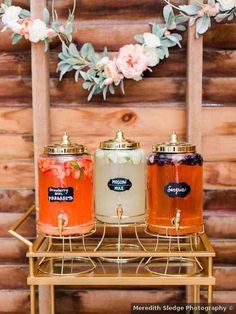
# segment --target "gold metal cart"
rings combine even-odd
[[[143,232],[145,225],[134,225],[134,238],[122,237],[122,242],[117,246],[116,239],[102,237],[104,225],[97,225],[97,229],[92,236],[53,237],[40,235],[33,243],[19,234],[20,227],[35,210],[33,205],[22,218],[9,232],[27,245],[29,249],[27,255],[29,259],[29,274],[27,282],[30,287],[31,314],[36,313],[36,306],[35,287],[43,285],[51,286],[51,314],[55,313],[54,298],[54,286],[63,285],[90,286],[104,286],[180,286],[193,287],[193,303],[200,303],[200,286],[206,286],[208,303],[212,302],[213,285],[215,285],[215,279],[213,275],[213,264],[212,260],[215,254],[206,234],[194,235],[187,237],[151,237]],[[130,245],[137,242],[135,246]]]

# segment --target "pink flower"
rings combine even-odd
[[[211,17],[212,17],[216,16],[219,12],[219,4],[217,3],[215,4],[210,5],[208,4],[204,4],[202,9],[199,11],[197,15],[200,17],[204,16],[204,14],[206,14],[210,16]]]
[[[51,28],[47,28],[47,32],[48,38],[51,38],[49,39],[56,37],[57,35],[57,33]]]
[[[105,63],[104,70],[106,78],[104,82],[105,85],[109,85],[113,83],[117,86],[123,78],[123,76],[119,71],[116,64],[116,59],[114,58],[113,60],[109,60],[106,65]]]
[[[20,23],[22,28],[21,29],[20,34],[26,38],[24,39],[29,39],[29,31],[32,24],[31,20],[28,18],[24,18],[26,19],[22,19],[18,22]]]
[[[118,68],[125,78],[132,79],[139,81],[138,80],[142,79],[142,74],[147,68],[147,60],[143,51],[143,47],[141,45],[135,44],[137,45],[131,44],[130,45],[126,45],[121,48],[120,48],[118,56],[116,63]]]

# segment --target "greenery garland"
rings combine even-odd
[[[208,0],[205,4],[200,3],[196,0],[196,4],[174,6],[167,0],[167,4],[163,9],[164,23],[150,23],[151,31],[143,34],[139,34],[134,37],[136,44],[131,44],[121,47],[116,57],[110,58],[106,47],[102,53],[97,53],[91,43],[85,43],[79,51],[72,41],[72,34],[75,30],[73,23],[76,0],[74,0],[74,5],[73,9],[64,25],[59,22],[54,6],[54,0],[53,0],[52,17],[52,21],[50,24],[50,15],[48,10],[44,8],[44,22],[38,19],[34,20],[30,19],[30,12],[19,7],[12,6],[11,0],[5,0],[0,9],[0,14],[4,26],[3,31],[10,28],[13,32],[12,39],[14,45],[23,37],[33,42],[44,41],[46,50],[53,37],[58,36],[62,42],[62,50],[59,54],[60,61],[58,65],[58,70],[60,73],[60,81],[66,73],[71,71],[75,71],[75,79],[76,83],[81,77],[84,81],[82,87],[88,91],[88,101],[90,101],[94,95],[102,94],[105,101],[108,93],[115,94],[116,87],[119,86],[123,94],[125,93],[124,88],[124,79],[132,79],[138,81],[142,79],[145,71],[152,71],[152,67],[156,66],[163,60],[169,57],[169,48],[177,46],[181,47],[182,37],[180,33],[186,30],[186,22],[191,26],[195,25],[196,33],[197,38],[204,33],[210,28],[212,18],[218,23],[226,19],[230,21],[236,16],[236,0]],[[177,11],[177,16],[173,11]]]

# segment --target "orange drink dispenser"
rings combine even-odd
[[[178,141],[177,135],[173,133],[169,142],[157,145],[153,147],[153,152],[148,155],[147,162],[148,173],[147,218],[147,226],[149,230],[155,233],[168,236],[171,235],[180,235],[203,232],[203,160],[201,155],[197,153],[194,145],[187,143]]]
[[[100,143],[100,148],[96,149],[95,158],[95,211],[97,219],[105,223],[115,224],[119,223],[122,224],[143,222],[145,215],[146,176],[145,178],[146,163],[145,152],[139,145],[139,143],[125,138],[124,133],[120,130],[118,130],[114,139],[107,140]]]
[[[38,163],[39,171],[39,211],[38,232],[50,235],[64,235],[85,234],[91,231],[94,225],[93,174],[93,159],[87,152],[86,147],[82,145],[71,143],[69,138],[66,133],[62,138],[61,143],[45,147],[43,155],[39,157]]]

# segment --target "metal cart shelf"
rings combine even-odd
[[[104,230],[110,226],[99,223],[91,234],[86,236],[54,237],[43,235],[39,235],[33,243],[19,234],[19,228],[33,212],[35,208],[31,207],[22,218],[9,232],[27,245],[29,249],[27,255],[29,259],[29,275],[26,281],[30,287],[31,305],[31,314],[36,313],[36,306],[35,287],[43,285],[51,286],[51,314],[55,313],[54,296],[54,287],[61,285],[92,286],[180,286],[193,287],[193,303],[200,303],[200,286],[207,286],[207,302],[212,303],[212,296],[215,279],[213,275],[213,259],[215,253],[206,234],[193,235],[186,237],[153,237],[145,234],[145,224],[133,225],[134,231],[133,238],[123,236],[121,243],[116,237],[104,236]]]

